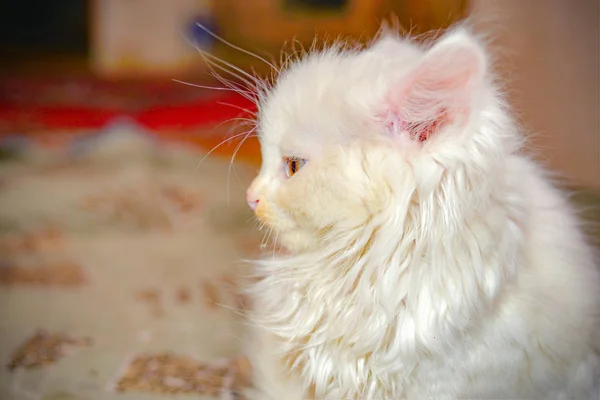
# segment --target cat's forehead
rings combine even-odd
[[[311,54],[293,65],[281,75],[272,91],[261,107],[261,125],[260,134],[263,141],[279,148],[282,153],[307,156],[317,151],[323,146],[336,144],[359,135],[367,128],[370,109],[382,99],[392,79],[401,79],[404,69],[408,70],[419,57],[419,50],[413,46],[397,40],[383,40],[366,50],[348,52],[328,51]]]

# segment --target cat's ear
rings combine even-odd
[[[450,123],[459,123],[464,122],[483,87],[486,75],[486,58],[484,50],[472,34],[462,28],[452,32],[443,37],[426,52],[400,87],[396,87],[388,95],[388,106],[392,120],[390,124],[391,134],[402,135],[414,141],[424,142]]]

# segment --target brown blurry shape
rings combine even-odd
[[[0,286],[24,286],[31,285],[51,287],[78,287],[87,284],[88,280],[82,267],[71,262],[66,262],[34,266],[23,266],[10,263],[2,263],[0,260]]]
[[[177,299],[180,304],[186,304],[190,302],[191,297],[191,293],[189,288],[184,286],[182,286],[178,289],[177,294]]]
[[[256,237],[249,236],[242,238],[239,243],[239,249],[243,256],[250,257],[257,257],[264,251],[261,251],[261,241]]]
[[[206,305],[209,309],[215,310],[220,302],[220,295],[218,286],[211,282],[207,280],[202,282],[201,285],[203,296],[204,301]]]
[[[63,237],[60,231],[51,228],[47,228],[34,232],[0,237],[0,254],[11,255],[22,253],[29,253],[40,252],[46,250],[51,250],[59,248],[63,243],[62,241]]]
[[[238,381],[236,382],[242,387],[247,387],[251,386],[252,372],[252,366],[250,362],[247,357],[243,356],[239,356],[234,359],[234,368],[237,374]]]
[[[55,363],[58,360],[66,355],[66,351],[69,346],[76,346],[78,347],[91,345],[92,340],[88,338],[84,338],[76,339],[64,334],[51,334],[42,330],[38,330],[32,337],[27,340],[16,350],[8,364],[7,367],[11,372],[18,368],[28,369],[37,368]]]
[[[161,295],[158,289],[147,288],[149,289],[142,289],[136,293],[136,298],[148,304],[153,315],[157,317],[164,315],[164,308],[161,299]]]
[[[239,278],[230,273],[226,273],[221,276],[220,281],[223,287],[233,299],[234,305],[233,303],[234,310],[242,312],[248,310],[250,305],[250,300],[248,296],[243,292],[244,282],[241,282],[240,276]]]
[[[133,224],[143,229],[153,228],[170,231],[173,227],[172,212],[174,208],[178,214],[186,214],[200,209],[202,205],[202,196],[198,193],[171,186],[159,187],[144,185],[146,186],[120,188],[111,192],[105,192],[82,199],[81,204],[82,209],[88,212],[102,215],[106,218],[122,223]],[[161,196],[155,196],[158,190]]]
[[[161,191],[162,196],[170,202],[176,205],[176,206],[180,212],[185,213],[190,212],[197,209],[202,206],[201,198],[198,194],[192,193],[186,193],[181,189],[176,187],[172,187],[166,186]]]
[[[241,361],[239,357],[220,364],[202,363],[187,357],[166,353],[153,355],[138,355],[129,364],[116,383],[116,392],[147,392],[161,394],[199,394],[215,396],[225,391],[233,392],[240,400],[239,391],[249,384],[249,363]]]

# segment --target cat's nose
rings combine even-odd
[[[250,208],[254,211],[255,211],[259,202],[259,200],[248,200],[248,204]]]
[[[247,195],[247,202],[249,206],[253,211],[256,210],[258,203],[259,203],[259,199],[254,196],[248,190]]]

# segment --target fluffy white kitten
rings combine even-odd
[[[598,399],[599,368],[598,338],[600,280],[591,248],[587,245],[565,196],[553,187],[541,168],[519,151],[523,140],[495,88],[485,48],[465,27],[454,28],[428,48],[388,33],[364,50],[332,48],[307,54],[280,74],[274,87],[262,98],[259,114],[259,136],[264,160],[260,172],[248,191],[248,200],[260,221],[271,229],[286,252],[256,263],[257,281],[251,289],[254,306],[249,317],[253,327],[246,346],[254,368],[255,398],[260,400],[341,399]]]

